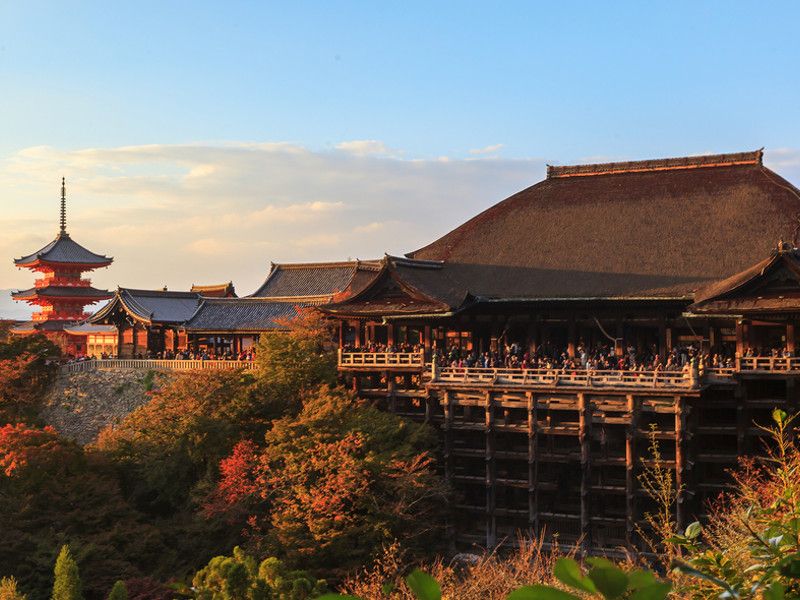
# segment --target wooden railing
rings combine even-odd
[[[695,388],[700,384],[698,374],[689,370],[681,372],[612,370],[513,369],[491,368],[467,368],[445,367],[434,371],[433,382],[482,384],[487,385],[539,385],[556,386],[601,387]]]
[[[340,349],[338,356],[338,363],[340,367],[361,367],[388,368],[407,367],[426,368],[424,352],[347,352]]]
[[[62,373],[76,373],[103,370],[123,369],[184,371],[197,370],[219,370],[250,369],[254,367],[254,362],[250,361],[202,360],[164,360],[142,359],[107,359],[103,360],[91,360],[68,363],[60,366]]]
[[[741,357],[737,359],[739,371],[783,372],[790,371],[800,371],[800,358],[796,357]]]

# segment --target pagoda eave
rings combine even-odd
[[[15,260],[15,265],[19,268],[23,268],[35,270],[40,269],[65,269],[87,271],[110,266],[114,260],[110,259],[103,263],[87,263],[65,262],[60,262],[37,259],[29,262],[19,262]]]

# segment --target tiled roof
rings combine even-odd
[[[64,327],[64,331],[73,335],[105,334],[117,333],[117,328],[113,325],[107,325],[93,324],[84,322],[71,326]]]
[[[236,297],[236,294],[234,286],[232,282],[227,282],[229,283],[206,285],[195,285],[194,283],[189,291],[197,293],[205,297]]]
[[[355,275],[365,272],[378,272],[379,264],[373,261],[350,261],[348,262],[273,264],[267,279],[257,291],[253,293],[251,297],[286,298],[316,298],[327,297],[331,298],[347,289],[354,280]]]
[[[113,259],[90,251],[76,242],[66,233],[60,233],[51,243],[34,253],[14,261],[17,266],[25,266],[32,265],[39,261],[63,264],[80,264],[102,266],[110,264]]]
[[[152,323],[162,323],[179,324],[188,320],[195,312],[201,301],[201,296],[194,292],[181,292],[161,290],[144,290],[125,288],[119,288],[109,303],[90,317],[90,322],[95,323],[99,322],[117,309],[122,310],[141,320]]]
[[[252,298],[208,298],[204,299],[193,316],[185,324],[186,331],[196,332],[255,332],[285,328],[279,321],[291,319],[297,316],[296,305],[288,302],[275,302],[270,299]]]

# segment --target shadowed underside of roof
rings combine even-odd
[[[255,332],[286,328],[282,322],[297,317],[297,305],[285,302],[277,302],[259,298],[207,298],[201,304],[194,315],[185,323],[185,330],[192,332]]]
[[[699,288],[743,270],[760,261],[780,237],[791,240],[800,210],[799,190],[761,164],[761,151],[750,153],[553,168],[549,178],[493,206],[426,247],[409,254],[413,258],[445,261],[440,276],[449,280],[448,293],[455,298],[470,293],[485,298],[563,299],[578,298],[689,298]]]
[[[32,265],[38,262],[45,262],[61,264],[73,264],[101,266],[105,266],[111,263],[113,259],[90,251],[76,242],[67,233],[61,233],[51,243],[34,253],[14,261],[17,266],[23,266]]]

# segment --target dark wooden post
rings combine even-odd
[[[138,330],[137,323],[135,320],[132,326],[132,358],[137,358],[138,338]]]
[[[581,451],[581,474],[580,493],[581,507],[580,512],[581,532],[583,540],[582,544],[585,550],[591,549],[591,522],[590,518],[591,512],[590,508],[591,492],[591,457],[590,453],[591,435],[591,405],[585,393],[578,393],[579,424],[579,439]]]
[[[485,482],[486,490],[486,545],[487,549],[492,549],[496,543],[495,487],[496,481],[496,472],[493,425],[494,421],[491,392],[487,391],[484,396],[485,410],[485,468],[486,478]]]
[[[528,443],[528,516],[529,526],[533,531],[533,535],[538,537],[540,531],[539,522],[538,495],[538,454],[537,449],[538,441],[536,400],[533,392],[527,392],[527,407],[528,419],[527,423]]]
[[[571,313],[568,318],[568,330],[567,353],[570,358],[574,358],[576,354],[576,322],[574,313]]]
[[[685,500],[686,490],[684,489],[686,464],[685,458],[686,414],[687,410],[684,398],[680,396],[675,396],[675,478],[677,496],[676,501],[676,526],[679,531],[683,531],[685,524]]]
[[[787,322],[786,327],[786,350],[791,356],[795,355],[796,348],[795,333],[795,326],[793,322]]]
[[[636,530],[636,505],[635,501],[636,487],[636,474],[635,470],[636,454],[636,441],[639,417],[639,403],[634,395],[627,395],[627,409],[629,421],[626,431],[626,541],[629,549],[633,550]]]

